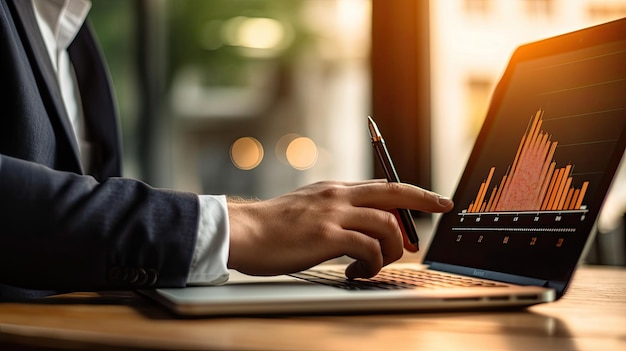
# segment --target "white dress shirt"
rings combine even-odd
[[[66,111],[71,122],[81,155],[81,160],[86,168],[89,164],[90,148],[83,127],[83,113],[81,108],[80,97],[67,49],[75,37],[84,22],[91,7],[91,2],[87,0],[31,0],[34,8],[38,25],[46,46],[53,67],[56,73]],[[229,228],[228,215],[225,196],[221,195],[214,196],[199,195],[200,214],[196,244],[187,284],[220,284],[226,282],[229,277],[227,265],[229,246]]]

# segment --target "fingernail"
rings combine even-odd
[[[438,195],[438,201],[439,205],[443,207],[447,207],[451,205],[453,203],[451,199],[440,195]]]

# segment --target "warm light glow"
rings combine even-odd
[[[579,29],[606,21],[623,17],[626,0],[515,1],[490,1],[438,0],[429,2],[430,50],[430,79],[432,135],[433,190],[446,194],[453,193],[473,145],[478,130],[484,120],[491,93],[516,47],[522,44]]]
[[[367,1],[353,0],[338,0],[336,4],[336,13],[338,26],[343,30],[346,30],[355,33],[362,30],[364,26],[363,22],[369,20],[371,14],[370,12],[371,6]]]
[[[224,35],[226,40],[230,45],[256,49],[277,49],[282,46],[286,39],[286,28],[277,20],[269,18],[252,18],[239,16],[229,20],[224,27]]]
[[[318,152],[316,144],[309,138],[305,137],[298,137],[289,143],[286,152],[286,156],[289,163],[292,167],[299,170],[303,170],[311,168],[316,163],[318,156]]]
[[[257,139],[250,137],[241,137],[232,144],[230,151],[231,160],[236,167],[243,170],[249,170],[253,169],[259,165],[263,159],[264,153],[263,147]]]

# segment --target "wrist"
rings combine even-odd
[[[245,260],[251,256],[248,248],[254,246],[251,243],[257,234],[256,224],[259,222],[254,220],[254,214],[255,210],[253,209],[255,201],[228,197],[227,204],[229,214],[230,238],[230,247],[228,255],[227,268],[242,271],[245,264]]]

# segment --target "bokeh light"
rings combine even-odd
[[[298,137],[291,141],[288,146],[286,152],[287,162],[294,168],[300,170],[305,170],[310,168],[315,165],[318,157],[318,152],[316,144],[310,138],[304,137]]]
[[[293,31],[291,27],[275,19],[270,18],[238,16],[227,20],[222,29],[222,34],[226,43],[230,45],[240,47],[246,55],[253,56],[271,56],[275,55],[290,44],[293,39]]]
[[[250,170],[256,168],[261,162],[264,156],[264,150],[262,144],[256,139],[252,137],[243,137],[236,140],[232,145],[230,149],[230,156],[233,163],[237,168],[244,170]]]

